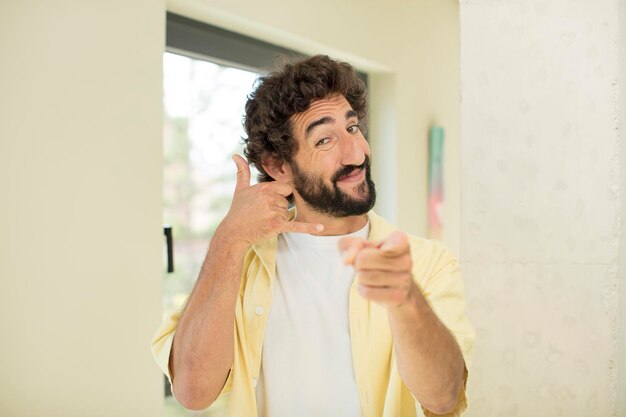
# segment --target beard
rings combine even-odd
[[[290,164],[293,175],[293,184],[295,189],[306,203],[317,212],[335,217],[345,217],[365,214],[373,208],[376,198],[375,185],[371,178],[370,161],[367,155],[363,164],[344,166],[331,177],[331,187],[325,184],[321,175],[310,175],[303,172],[294,160]],[[357,197],[353,197],[340,189],[337,183],[343,177],[352,173],[356,169],[365,169],[365,178],[356,187]]]

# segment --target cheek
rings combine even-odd
[[[320,175],[325,179],[328,180],[341,168],[341,162],[340,154],[336,148],[329,151],[317,153],[310,158],[310,172]]]

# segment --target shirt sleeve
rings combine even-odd
[[[178,322],[181,314],[182,314],[182,309],[176,311],[164,320],[156,332],[151,343],[151,348],[154,359],[161,370],[167,377],[171,385],[172,381],[169,365],[170,365],[170,356],[173,340]]]
[[[450,250],[437,241],[434,245],[434,262],[430,270],[429,276],[422,284],[422,290],[431,307],[439,319],[450,331],[455,338],[460,348],[465,364],[464,377],[455,408],[449,413],[442,415],[448,417],[458,417],[467,407],[466,387],[468,376],[468,371],[471,367],[473,358],[473,348],[475,337],[475,332],[465,313],[464,288],[460,273],[459,263]],[[439,416],[422,407],[426,417]]]
[[[170,366],[170,359],[173,341],[179,319],[182,313],[182,309],[179,309],[165,319],[156,332],[152,340],[151,346],[153,357],[163,373],[167,376],[171,386],[173,387],[173,383]],[[232,385],[232,381],[233,367],[231,366],[225,383],[218,397],[218,400],[222,395],[231,391]]]

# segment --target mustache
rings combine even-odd
[[[363,163],[359,165],[347,165],[338,170],[332,177],[331,180],[334,183],[343,177],[348,175],[357,169],[361,169],[365,168],[367,173],[369,171],[370,165],[370,158],[366,155]]]

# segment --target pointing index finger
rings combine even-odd
[[[366,248],[374,248],[378,246],[378,243],[370,241],[364,238],[347,237],[343,237],[339,242],[339,248],[344,264],[349,265],[353,264],[355,260],[357,254],[361,249]]]
[[[380,248],[383,251],[387,254],[393,256],[402,254],[408,250],[409,246],[408,239],[405,233],[398,230],[393,232],[385,239]]]

